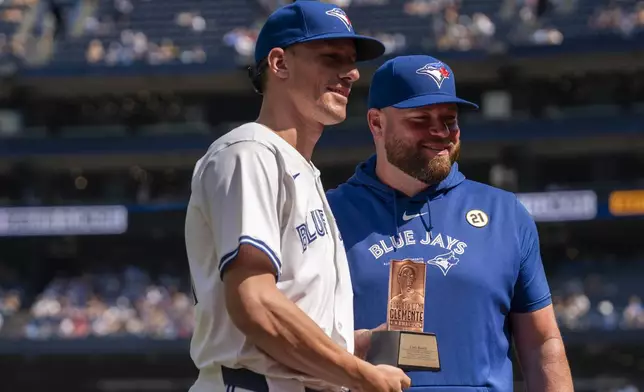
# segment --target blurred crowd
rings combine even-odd
[[[34,340],[56,338],[71,339],[112,336],[110,337],[131,336],[158,339],[173,339],[188,338],[193,330],[193,303],[187,285],[178,278],[168,275],[161,275],[154,280],[148,272],[133,266],[129,266],[118,273],[112,272],[89,273],[75,277],[55,277],[35,299],[27,311],[29,315],[25,323],[20,324],[20,335],[25,338]],[[3,297],[0,289],[0,298],[4,299],[0,308],[7,318],[16,314],[20,304],[10,293]],[[10,329],[8,320],[5,324]]]
[[[163,10],[165,2],[157,3],[151,0],[61,1],[48,1],[49,6],[38,6],[39,2],[34,0],[5,0],[0,5],[0,60],[12,55],[21,58],[33,55],[33,51],[42,51],[47,47],[38,43],[43,34],[60,39],[66,46],[84,45],[84,59],[87,63],[112,66],[139,63],[154,65],[173,63],[183,64],[202,63],[219,52],[218,46],[232,47],[239,56],[239,61],[246,61],[253,51],[256,38],[266,16],[276,8],[291,2],[286,0],[257,0],[256,6],[248,16],[229,22],[222,12],[220,17],[203,13],[198,3],[187,2],[184,9]],[[464,0],[406,0],[400,10],[400,3],[387,0],[323,0],[345,8],[353,15],[377,7],[381,8],[379,15],[391,15],[391,21],[382,24],[381,16],[373,26],[363,17],[358,28],[363,33],[378,37],[385,43],[388,55],[403,52],[413,42],[427,49],[466,51],[476,49],[491,51],[501,50],[509,43],[520,44],[559,45],[566,39],[567,29],[574,28],[573,36],[593,31],[606,31],[629,35],[644,29],[644,1],[595,0],[584,2],[577,0],[494,0],[471,2]],[[579,12],[581,6],[594,8],[589,18],[580,22],[578,18],[586,18],[587,11]],[[144,20],[151,10],[155,11],[154,20]],[[246,17],[246,23],[238,23]]]
[[[560,45],[565,38],[560,28],[550,23],[549,15],[565,16],[575,14],[579,0],[510,0],[478,2],[482,9],[468,7],[468,0],[409,0],[404,3],[402,10],[396,9],[397,5],[387,0],[323,0],[349,9],[349,13],[356,12],[366,8],[357,8],[351,11],[351,6],[389,7],[392,20],[386,24],[390,31],[383,31],[381,22],[378,27],[363,23],[359,26],[363,33],[378,37],[385,42],[388,54],[403,52],[412,38],[420,38],[421,45],[429,49],[466,51],[476,49],[492,51],[501,50],[508,43],[547,45]],[[237,26],[225,35],[224,42],[227,46],[234,48],[240,56],[247,57],[252,53],[257,35],[262,24],[263,16],[248,26]],[[636,5],[633,12],[625,11],[620,7],[610,4],[598,7],[598,15],[619,13],[621,19],[628,20],[636,19],[635,15],[642,6]],[[278,0],[259,0],[266,14],[289,1]],[[590,23],[589,29],[603,29],[607,23]],[[395,31],[397,26],[404,27],[406,34]],[[409,20],[404,15],[414,17]],[[408,38],[411,31],[414,36]],[[611,19],[618,19],[616,15]]]
[[[631,1],[625,3],[613,0],[606,7],[598,10],[589,23],[590,27],[597,30],[615,32],[628,36],[641,29],[644,28],[644,1],[639,1],[635,2]]]
[[[454,50],[465,51],[473,49],[490,48],[494,42],[494,38],[496,34],[496,26],[489,15],[482,12],[476,12],[470,15],[462,12],[460,0],[410,0],[404,4],[404,13],[419,18],[430,18],[433,35],[426,38],[436,42],[432,45],[439,50]]]
[[[160,36],[155,34],[151,37],[145,26],[136,16],[148,13],[149,7],[160,7],[151,0],[5,0],[0,2],[0,60],[19,59],[32,64],[34,59],[42,56],[56,59],[53,40],[57,39],[64,44],[73,46],[84,45],[84,60],[90,64],[114,66],[141,63],[156,65],[172,63],[204,63],[207,59],[207,55],[199,36],[208,28],[205,18],[201,16],[198,10],[190,11],[169,12],[166,20],[161,21],[178,28]],[[192,35],[193,39],[176,44],[177,39],[181,40],[182,35]],[[63,62],[74,59],[62,58]],[[70,53],[64,52],[63,58]],[[85,39],[78,39],[81,34]]]
[[[131,21],[131,15],[137,11],[135,3],[129,0],[114,0],[111,6],[110,12],[90,14],[84,19],[84,31],[87,36],[93,37],[86,48],[86,59],[88,63],[102,65],[129,65],[136,62],[141,62],[153,65],[167,64],[177,61],[185,64],[196,63],[204,63],[208,58],[202,45],[197,42],[192,45],[179,45],[175,43],[176,37],[168,36],[156,40],[149,38],[145,31],[140,30]],[[208,28],[206,21],[198,12],[181,11],[173,15],[174,19],[166,21],[182,28],[182,32],[198,35]],[[139,3],[151,3],[150,0],[143,0]]]
[[[110,337],[129,336],[156,339],[172,339],[189,338],[194,328],[193,305],[188,278],[184,275],[180,277],[166,273],[153,278],[150,272],[131,265],[117,271],[98,271],[77,276],[59,276],[50,281],[42,291],[28,304],[23,300],[22,291],[0,285],[0,336],[20,337],[33,340],[50,339],[79,339],[91,337]],[[582,279],[575,277],[561,279],[555,276],[551,282],[556,315],[562,328],[575,331],[592,330],[615,330],[644,329],[644,309],[641,298],[644,293],[641,287],[624,284],[625,280],[618,277],[589,274]]]
[[[0,259],[0,331],[2,331],[5,324],[8,319],[16,314],[23,307],[23,290],[22,290],[15,270],[6,266]]]
[[[581,290],[573,290],[573,293],[563,296],[557,296],[553,298],[558,320],[562,327],[572,330],[604,329],[608,330],[623,329],[644,329],[644,309],[640,297],[636,295],[631,296],[628,302],[615,304],[610,300],[601,300],[597,302],[592,302],[586,294]],[[574,282],[573,286],[578,286]]]
[[[19,290],[7,289],[3,289],[0,285],[0,332],[5,324],[5,320],[17,313],[21,306],[21,298]]]
[[[572,330],[615,330],[644,329],[644,308],[642,301],[644,290],[636,277],[637,271],[642,268],[636,265],[635,270],[627,275],[620,271],[632,269],[628,267],[618,268],[616,273],[608,273],[599,269],[587,271],[582,267],[573,268],[566,278],[556,279],[552,282],[553,288],[553,302],[558,320],[562,327]]]

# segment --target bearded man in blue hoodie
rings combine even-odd
[[[466,179],[457,166],[460,148],[459,109],[477,106],[456,96],[454,75],[448,65],[432,57],[419,55],[398,57],[384,63],[374,74],[369,94],[368,123],[374,139],[376,154],[358,166],[354,176],[327,195],[339,227],[349,259],[354,295],[355,327],[365,332],[356,342],[356,352],[366,352],[369,344],[369,331],[386,325],[391,260],[421,260],[425,266],[424,332],[436,333],[441,370],[437,372],[409,372],[413,391],[468,391],[505,392],[513,390],[512,345],[514,341],[528,391],[573,391],[572,380],[563,342],[555,318],[549,289],[540,254],[538,233],[534,221],[514,194]]]

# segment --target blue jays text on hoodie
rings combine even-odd
[[[421,259],[426,263],[426,295],[424,309],[424,331],[436,333],[441,372],[410,372],[413,391],[513,391],[510,312],[531,312],[551,305],[551,297],[540,254],[538,233],[534,221],[514,194],[466,179],[454,163],[448,178],[413,197],[408,197],[381,183],[375,174],[375,156],[357,167],[356,173],[344,184],[328,192],[327,196],[341,233],[348,257],[354,293],[355,329],[374,328],[386,322],[390,259]]]

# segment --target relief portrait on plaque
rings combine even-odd
[[[388,324],[389,330],[417,331],[422,332],[424,324],[425,274],[425,264],[412,261],[413,260],[392,260],[390,274],[390,287],[388,313]]]
[[[417,272],[413,265],[406,264],[399,270],[397,278],[399,287],[400,293],[392,298],[391,301],[394,302],[410,303],[424,304],[424,293],[421,293],[413,287],[417,279]]]

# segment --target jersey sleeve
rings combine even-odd
[[[221,279],[227,266],[234,261],[242,244],[252,245],[266,254],[273,265],[277,280],[281,272],[281,235],[278,208],[281,181],[276,155],[269,148],[257,142],[250,141],[235,143],[218,152],[211,158],[203,172],[201,181],[203,188],[204,202],[209,206],[208,211],[214,237],[214,245],[217,255],[219,273]]]
[[[511,312],[522,313],[532,312],[544,308],[551,303],[551,294],[541,257],[540,248],[539,237],[536,225],[526,208],[516,199],[517,211],[518,237],[520,252],[520,263],[518,277],[515,283],[514,294],[512,301],[511,308]]]

